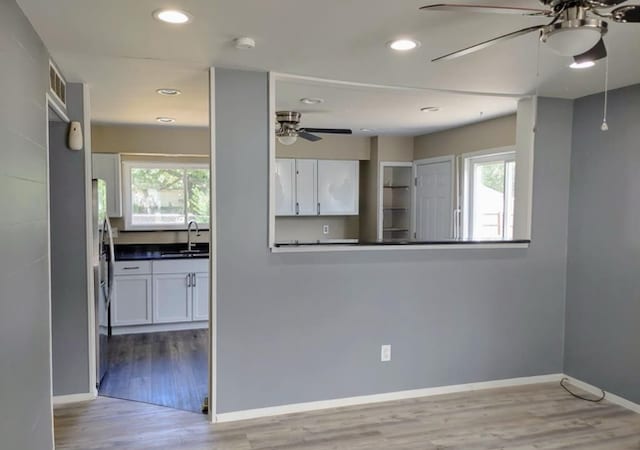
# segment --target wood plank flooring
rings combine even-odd
[[[64,407],[55,411],[55,429],[57,448],[73,450],[123,449],[222,450],[364,450],[452,450],[508,449],[513,450],[556,449],[606,450],[640,449],[640,415],[609,403],[594,404],[573,398],[556,384],[540,384],[529,386],[487,390],[335,409],[223,424],[210,425],[205,416],[150,405],[103,398],[88,403]]]
[[[200,412],[203,399],[207,394],[208,376],[207,368],[208,362],[208,330],[188,330],[182,331],[112,336],[109,342],[109,366],[108,371],[100,387],[100,395],[143,402],[196,412]]]

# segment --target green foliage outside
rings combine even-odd
[[[503,163],[494,163],[492,164],[483,164],[481,167],[481,176],[482,184],[492,189],[501,193],[504,193],[505,177],[505,167]]]
[[[185,183],[186,181],[187,209],[188,220],[195,220],[202,223],[209,223],[209,171],[205,169],[176,169],[154,168],[135,168],[131,170],[133,202],[133,214],[185,214]],[[163,199],[163,203],[159,204],[160,195]]]

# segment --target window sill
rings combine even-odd
[[[417,250],[458,250],[481,249],[525,249],[530,247],[530,240],[497,242],[496,241],[486,242],[472,241],[468,242],[460,241],[450,241],[439,243],[435,242],[425,243],[415,243],[397,244],[391,243],[369,244],[353,244],[349,245],[341,244],[324,244],[320,243],[312,244],[278,244],[270,249],[272,253],[305,253],[328,252],[362,251]]]

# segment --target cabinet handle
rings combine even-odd
[[[191,287],[191,274],[188,274],[187,273],[186,278],[187,287]]]
[[[196,287],[196,275],[194,272],[192,275],[192,286],[195,287]]]
[[[297,215],[299,215],[299,202],[296,202],[295,209],[296,216]]]
[[[131,267],[123,267],[123,270],[137,270],[141,268],[138,266],[133,266]]]
[[[317,215],[320,215],[321,209],[320,202],[318,202],[317,205]]]

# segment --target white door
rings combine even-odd
[[[317,160],[296,160],[295,164],[296,170],[296,207],[297,214],[302,216],[317,215],[317,199],[316,195],[317,189]]]
[[[192,300],[193,306],[193,321],[206,321],[209,317],[209,273],[195,273],[193,279],[193,288],[192,292],[193,296]]]
[[[191,321],[192,314],[191,309],[191,280],[192,274],[180,273],[182,274],[161,274],[153,276],[154,285],[153,300],[153,313],[154,323],[170,323]]]
[[[416,239],[420,241],[429,241],[448,240],[453,238],[453,228],[452,224],[453,212],[453,160],[438,160],[431,162],[425,161],[416,161],[415,212],[415,227]]]
[[[288,216],[295,215],[295,159],[276,159],[275,168],[275,189],[276,211],[276,215],[281,216]]]
[[[111,304],[111,318],[113,326],[141,325],[152,323],[152,300],[151,275],[132,275],[130,276],[116,276],[114,279]]]
[[[359,171],[359,161],[354,161],[318,160],[318,193],[319,215],[358,215],[359,200],[358,196],[359,188],[359,183],[358,179]]]

